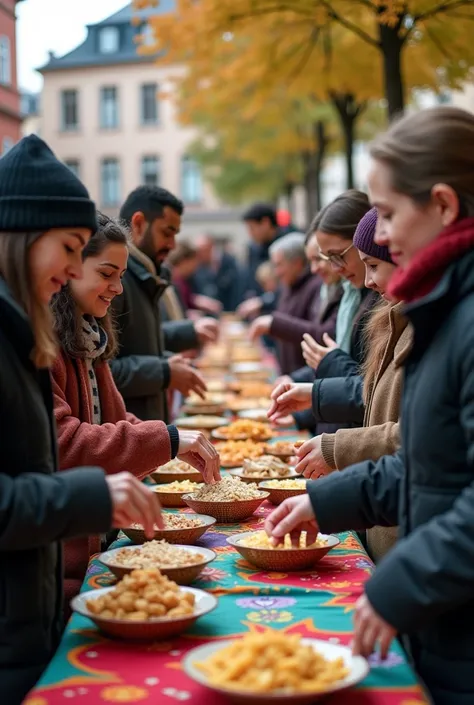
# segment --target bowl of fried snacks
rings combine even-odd
[[[99,559],[110,571],[119,578],[137,569],[143,570],[152,569],[157,569],[164,575],[181,585],[188,585],[194,581],[206,565],[215,559],[215,553],[209,549],[192,546],[168,544],[165,540],[153,540],[138,546],[127,546],[110,550],[99,555]]]
[[[212,437],[219,440],[252,440],[258,442],[262,442],[272,438],[273,433],[268,424],[246,419],[239,419],[225,427],[213,430]]]
[[[249,518],[268,496],[267,492],[260,491],[255,484],[247,484],[236,478],[226,477],[213,485],[206,485],[191,494],[187,494],[183,498],[187,505],[198,513],[204,513],[214,517],[220,523],[232,523]]]
[[[234,477],[238,477],[245,482],[253,482],[258,483],[262,481],[273,479],[277,480],[280,479],[298,477],[295,470],[278,458],[267,455],[263,455],[258,458],[245,460],[242,467],[228,471]]]
[[[155,527],[155,532],[153,538],[157,540],[163,539],[169,543],[174,544],[194,544],[216,521],[214,517],[203,515],[163,512],[163,519],[166,527],[162,530]],[[130,526],[122,529],[123,533],[131,540],[133,544],[142,544],[149,540],[145,536],[142,524],[133,524]]]
[[[269,501],[274,505],[278,505],[288,498],[300,495],[305,494],[307,490],[306,485],[308,481],[295,473],[295,476],[291,478],[283,478],[277,481],[273,480],[264,480],[258,483],[259,488],[265,491],[269,492]]]
[[[158,498],[162,507],[172,508],[185,507],[186,505],[183,499],[184,495],[190,492],[194,492],[198,488],[202,486],[200,483],[196,483],[189,480],[176,480],[170,483],[157,485],[151,488]]]
[[[287,441],[282,440],[267,444],[265,449],[265,453],[269,455],[273,455],[279,458],[283,459],[287,459],[295,455],[295,446],[293,442]]]
[[[89,618],[105,633],[111,636],[129,640],[151,640],[166,639],[179,635],[191,627],[196,620],[214,610],[217,605],[216,597],[204,591],[189,587],[180,587],[156,569],[134,570],[113,587],[108,587],[81,593],[71,600],[71,607],[74,612]]]
[[[185,462],[175,458],[164,465],[159,467],[150,475],[156,484],[166,484],[171,483],[177,480],[180,481],[188,480],[194,482],[202,482],[202,475],[192,466]]]
[[[264,449],[264,444],[255,442],[253,440],[239,441],[228,440],[230,441],[215,444],[216,449],[219,453],[221,466],[223,468],[232,468],[241,467],[245,459],[250,458],[255,458],[263,455]]]
[[[289,635],[278,630],[269,629],[262,633],[249,633],[240,638],[206,643],[189,651],[183,659],[183,668],[187,675],[195,681],[227,697],[231,702],[246,705],[273,705],[279,703],[289,703],[293,705],[308,705],[330,694],[352,687],[364,679],[369,671],[368,661],[361,656],[354,656],[348,647],[326,641],[302,637],[297,634]]]
[[[229,419],[222,416],[218,416],[202,414],[198,414],[196,415],[180,417],[174,423],[178,428],[194,430],[212,430],[229,424]]]
[[[312,545],[307,545],[306,538],[306,532],[301,532],[299,539],[299,545],[294,546],[289,535],[285,536],[283,541],[275,547],[264,530],[243,533],[228,537],[227,542],[231,545],[250,563],[264,570],[281,572],[306,570],[311,568],[326,555],[329,551],[341,542],[336,536],[319,534],[316,541]]]

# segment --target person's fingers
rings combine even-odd
[[[283,537],[285,534],[290,533],[296,529],[301,522],[301,514],[298,505],[292,506],[290,511],[275,525],[272,532],[272,536],[277,538],[279,537]]]
[[[387,658],[389,652],[390,646],[394,637],[391,631],[385,628],[381,632],[379,637],[380,651],[380,656],[383,661]]]
[[[276,400],[286,391],[287,391],[289,385],[285,384],[286,383],[282,383],[275,386],[270,395],[271,400]]]
[[[378,635],[378,625],[371,620],[366,624],[366,625],[361,636],[361,652],[363,656],[367,657],[371,655],[374,651],[376,646]]]
[[[352,651],[353,655],[362,655],[362,644],[364,629],[364,625],[361,620],[360,613],[359,615],[356,609],[354,616],[354,635],[352,647]]]
[[[270,514],[265,521],[264,528],[268,536],[272,535],[274,529],[287,514],[290,510],[291,505],[289,500],[285,500],[274,510]]]
[[[332,348],[337,346],[337,344],[335,340],[331,338],[331,337],[328,333],[324,333],[323,336],[323,340],[326,346]]]
[[[312,443],[314,439],[309,439],[311,440],[306,441],[300,446],[296,449],[296,451],[295,455],[301,459],[304,457],[313,450],[313,446]]]

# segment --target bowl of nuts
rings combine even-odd
[[[103,632],[111,636],[129,640],[163,640],[182,634],[194,624],[196,620],[214,610],[217,605],[217,599],[205,591],[189,587],[181,587],[155,569],[148,570],[134,570],[114,586],[81,593],[71,600],[71,607],[73,611],[92,620]]]
[[[295,475],[295,477],[287,479],[271,480],[264,480],[258,484],[259,488],[269,493],[269,500],[273,505],[278,505],[288,498],[304,494],[308,491],[306,487],[307,481],[299,476]]]
[[[158,498],[162,507],[172,508],[185,507],[186,505],[183,499],[184,495],[190,492],[193,492],[203,485],[187,480],[175,481],[170,483],[157,485],[151,488]]]
[[[206,565],[215,559],[215,554],[212,550],[193,546],[171,545],[163,540],[159,541],[153,540],[138,546],[129,546],[113,549],[99,555],[99,559],[113,574],[120,578],[136,569],[158,569],[164,575],[181,585],[187,585],[194,581]]]
[[[165,526],[163,530],[159,529],[155,526],[155,532],[153,538],[157,540],[163,539],[169,543],[174,544],[194,544],[210,527],[216,523],[216,518],[207,515],[164,512],[163,518]],[[149,540],[145,535],[143,526],[140,524],[134,524],[121,530],[131,540],[133,544],[142,544]]]
[[[305,570],[310,568],[323,558],[329,551],[341,542],[336,536],[319,534],[315,542],[307,546],[306,537],[306,532],[301,532],[297,546],[293,545],[290,535],[286,535],[279,545],[274,546],[264,530],[241,533],[227,538],[227,542],[232,546],[250,563],[264,570],[283,572]]]
[[[248,484],[241,482],[239,478],[227,477],[212,485],[205,485],[195,492],[185,495],[183,499],[195,512],[207,514],[216,518],[217,522],[224,523],[232,523],[249,518],[269,495],[265,492],[259,490],[255,484]]]

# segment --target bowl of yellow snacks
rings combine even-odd
[[[192,482],[202,482],[202,475],[192,466],[185,462],[175,458],[164,465],[159,467],[150,475],[156,484],[167,484],[176,481],[181,481],[188,480]]]
[[[282,478],[278,480],[264,480],[258,483],[259,488],[265,491],[269,492],[269,501],[274,505],[278,505],[288,498],[304,494],[307,492],[306,485],[308,481],[295,473],[295,475],[291,478]]]
[[[176,481],[166,484],[161,484],[151,488],[158,498],[161,504],[161,506],[169,508],[185,507],[186,505],[183,499],[184,495],[190,492],[194,492],[198,488],[202,487],[202,484],[196,483],[189,480]]]
[[[136,569],[158,569],[164,575],[181,585],[187,585],[194,581],[206,565],[214,560],[216,556],[212,550],[200,547],[168,544],[165,540],[153,540],[138,546],[127,546],[110,550],[99,555],[99,559],[113,574],[120,578]]]
[[[353,656],[350,648],[326,641],[292,635],[269,629],[262,633],[246,634],[241,638],[206,643],[189,651],[183,660],[184,671],[193,680],[227,697],[231,702],[246,705],[273,705],[279,703],[290,703],[294,705],[309,705],[319,699],[354,686],[365,678],[369,671],[368,663],[362,656]]]
[[[264,444],[256,442],[252,440],[239,441],[229,440],[230,441],[220,442],[215,445],[220,457],[221,468],[234,468],[241,467],[246,458],[255,458],[263,455],[264,449]]]
[[[192,626],[196,620],[214,610],[217,605],[216,597],[206,592],[192,587],[181,587],[155,569],[134,570],[114,586],[81,593],[71,600],[71,607],[74,612],[89,618],[105,633],[111,636],[129,640],[150,640],[167,639],[181,634]]]
[[[245,440],[250,439],[257,442],[261,442],[269,440],[274,435],[268,424],[246,419],[239,419],[225,427],[216,429],[212,431],[212,437],[219,440]]]
[[[207,514],[216,518],[218,523],[232,523],[249,518],[268,496],[267,492],[260,491],[255,484],[247,484],[236,478],[227,477],[212,485],[203,485],[199,490],[183,497],[185,503],[196,512]]]
[[[241,533],[227,538],[227,542],[232,546],[250,563],[264,570],[281,572],[306,570],[311,568],[326,555],[329,551],[340,543],[337,536],[319,534],[316,541],[308,546],[306,540],[306,532],[301,532],[298,546],[294,546],[289,535],[285,536],[283,541],[279,545],[274,546],[264,530]]]
[[[207,515],[178,513],[174,514],[166,511],[163,515],[165,527],[162,531],[155,526],[155,530],[153,538],[157,540],[163,539],[169,543],[174,544],[184,544],[188,545],[193,544],[216,522],[215,518]],[[140,524],[134,524],[121,530],[131,540],[133,544],[142,544],[149,540],[145,535],[143,526]]]

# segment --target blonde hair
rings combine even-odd
[[[393,188],[398,192],[408,196],[419,204],[427,203],[431,197],[431,190],[435,184],[443,183],[452,187],[458,196],[460,208],[459,218],[474,216],[474,115],[462,109],[444,106],[421,111],[407,116],[393,123],[390,128],[375,139],[370,148],[370,154],[372,158],[383,163],[389,168]]]
[[[41,302],[33,291],[29,252],[31,246],[44,232],[21,233],[0,232],[0,272],[17,303],[24,309],[30,320],[34,337],[34,346],[31,357],[36,367],[41,368],[50,367],[57,356],[57,347],[56,340],[53,330],[53,320],[49,305]]]

